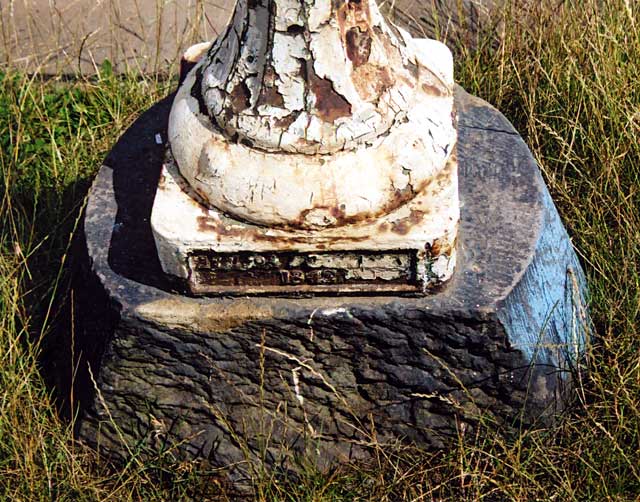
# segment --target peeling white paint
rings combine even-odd
[[[294,249],[301,253],[322,252],[402,250],[413,251],[418,255],[417,273],[425,289],[450,279],[455,266],[455,244],[457,232],[458,208],[453,202],[457,193],[457,180],[454,166],[446,171],[448,176],[436,181],[408,203],[382,217],[349,225],[328,227],[312,232],[254,225],[239,221],[215,209],[208,208],[186,180],[180,176],[174,163],[170,161],[164,165],[152,212],[151,225],[162,266],[166,273],[185,279],[189,277],[188,257],[195,251],[209,250],[222,254],[242,251],[265,252],[280,252]],[[367,270],[375,268],[377,276],[384,277],[386,266],[392,275],[397,268],[393,263],[368,263],[365,258],[357,274],[366,279]],[[355,268],[352,263],[335,261],[337,268]],[[439,182],[447,186],[443,191],[432,190]],[[427,246],[431,249],[428,255],[425,250]]]
[[[168,139],[180,174],[165,173],[167,179],[184,179],[206,207],[208,228],[197,225],[202,213],[170,187],[157,195],[152,224],[164,269],[183,278],[188,272],[183,260],[189,249],[284,249],[309,250],[329,249],[414,250],[423,257],[432,244],[439,250],[418,266],[426,282],[450,278],[455,263],[454,248],[459,213],[455,151],[457,139],[453,93],[453,64],[450,51],[437,41],[412,39],[409,34],[386,23],[373,0],[239,0],[228,28],[213,44],[180,86],[169,118]],[[180,219],[181,224],[169,225],[162,218]],[[204,51],[202,44],[191,52],[197,55]]]
[[[277,0],[250,3],[239,0],[230,27],[213,45],[180,90],[170,119],[171,142],[181,173],[215,207],[257,224],[293,226],[310,229],[340,224],[340,220],[373,217],[393,209],[399,190],[407,189],[407,183],[398,183],[406,170],[411,171],[411,189],[416,192],[445,166],[458,138],[453,118],[452,59],[447,48],[435,41],[414,41],[405,31],[389,29],[373,1]],[[196,140],[180,131],[197,129],[196,120],[212,130],[206,141]],[[341,218],[326,218],[321,208],[340,207]],[[200,115],[196,95],[201,94],[210,116]],[[223,127],[221,131],[207,126],[211,122]]]
[[[176,96],[169,125],[169,140],[181,173],[197,191],[205,196],[211,205],[243,220],[263,225],[288,226],[312,229],[339,224],[338,220],[320,216],[323,208],[340,215],[341,221],[374,218],[392,211],[421,191],[445,167],[457,138],[453,127],[443,127],[443,117],[451,117],[451,102],[440,101],[430,106],[428,115],[419,114],[425,108],[418,105],[408,113],[414,119],[399,125],[371,146],[364,146],[354,151],[341,151],[331,155],[284,154],[264,151],[229,141],[224,134],[216,131],[206,116],[200,114],[197,101],[190,93],[189,84],[195,83],[195,75],[192,71]],[[304,113],[289,127],[291,131],[317,138],[322,135],[321,125]],[[432,138],[444,141],[444,146],[434,145]],[[400,197],[398,192],[408,188],[409,192]],[[407,172],[411,173],[409,186]]]

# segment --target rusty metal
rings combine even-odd
[[[188,259],[189,272],[188,286],[191,294],[226,294],[233,295],[277,293],[373,293],[396,292],[418,293],[421,289],[418,279],[417,269],[418,257],[416,252],[406,251],[389,251],[317,252],[311,253],[279,252],[257,253],[252,252],[220,253],[205,250],[192,253]]]
[[[450,279],[455,264],[454,244],[459,215],[455,153],[456,135],[452,93],[453,69],[450,52],[439,42],[415,39],[401,30],[387,25],[374,0],[269,0],[265,1],[239,0],[228,28],[211,46],[176,94],[168,128],[169,148],[165,170],[154,205],[152,225],[164,271],[185,281],[193,294],[422,293]]]

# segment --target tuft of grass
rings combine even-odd
[[[51,500],[176,500],[208,492],[221,493],[215,473],[197,464],[175,464],[162,455],[143,464],[135,459],[123,468],[115,469],[101,463],[95,454],[73,441],[73,420],[63,420],[51,388],[45,384],[45,373],[73,369],[43,366],[43,353],[72,349],[54,347],[58,340],[55,330],[72,330],[72,320],[61,314],[73,307],[69,287],[69,250],[90,181],[118,134],[131,123],[139,111],[149,106],[168,92],[170,81],[134,76],[116,77],[105,63],[97,79],[69,82],[14,73],[0,74],[0,352],[3,356],[0,371],[0,499],[22,501]]]
[[[468,34],[475,43],[455,47],[458,81],[469,91],[491,102],[511,119],[526,140],[539,163],[589,276],[595,334],[585,367],[576,374],[575,405],[551,427],[526,431],[516,438],[504,439],[487,420],[471,438],[461,429],[459,443],[447,452],[427,452],[404,445],[373,447],[373,460],[323,471],[302,461],[299,475],[276,477],[256,464],[252,496],[257,500],[307,501],[496,500],[640,500],[640,141],[640,4],[626,0],[541,0],[524,11],[506,7],[490,26]],[[96,78],[65,81],[24,75],[11,70],[0,76],[0,411],[0,498],[10,500],[224,500],[233,496],[204,462],[177,463],[166,453],[144,461],[134,455],[125,466],[110,467],[73,440],[72,421],[62,419],[52,392],[44,380],[43,356],[56,339],[54,329],[71,330],[72,323],[62,312],[74,311],[69,286],[69,248],[90,179],[111,145],[138,113],[163,96],[174,83],[161,78],[130,75],[116,76],[106,62]]]

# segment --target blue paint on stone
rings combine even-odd
[[[588,297],[586,279],[571,242],[547,188],[541,179],[541,200],[544,207],[539,239],[531,262],[518,284],[498,310],[498,316],[504,327],[513,346],[521,351],[533,362],[559,369],[569,369],[584,353],[588,339],[589,323],[587,304]]]
[[[162,273],[148,221],[165,151],[153,140],[158,133],[165,135],[171,97],[156,105],[135,123],[113,149],[97,177],[89,197],[84,224],[86,247],[78,290],[82,290],[76,353],[87,359],[79,366],[83,408],[78,437],[114,458],[127,458],[126,444],[150,446],[176,444],[176,453],[187,458],[205,456],[217,466],[240,465],[246,458],[234,439],[249,424],[264,424],[266,405],[276,438],[298,455],[307,447],[280,427],[284,409],[288,426],[305,435],[310,423],[323,437],[313,441],[313,453],[321,463],[369,453],[355,447],[371,439],[343,421],[365,418],[364,432],[373,424],[378,438],[398,439],[438,449],[457,444],[462,423],[471,439],[480,414],[488,413],[498,426],[518,434],[530,424],[540,425],[563,405],[569,367],[584,351],[587,335],[585,278],[532,154],[507,119],[483,101],[458,90],[459,140],[461,219],[458,237],[458,265],[453,278],[443,289],[425,297],[314,297],[190,298]],[[300,395],[304,396],[304,408],[291,390],[291,372],[299,376]],[[169,424],[167,435],[158,435],[156,423]],[[256,362],[264,358],[264,371],[256,371]],[[259,407],[248,398],[265,396]],[[250,442],[260,436],[247,431]],[[261,354],[263,345],[276,349]]]

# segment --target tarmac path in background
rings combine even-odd
[[[212,39],[226,24],[236,0],[1,0],[0,5],[0,69],[9,65],[31,72],[40,71],[46,74],[93,74],[105,59],[111,61],[116,71],[131,71],[154,72],[164,70],[177,62],[181,53],[191,44]],[[393,7],[391,19],[418,35],[432,35],[439,33],[450,40],[455,39],[457,26],[475,26],[489,18],[486,6],[506,1],[528,1],[523,0],[392,0],[378,3],[383,9]],[[463,16],[457,16],[457,5],[462,5]]]
[[[39,70],[48,74],[95,73],[95,69],[106,59],[110,60],[118,71],[130,70],[148,72],[166,69],[168,63],[175,62],[184,49],[194,43],[213,38],[226,23],[234,0],[13,0],[3,0],[0,4],[0,25],[2,40],[0,51],[0,64],[7,64],[32,71]]]

